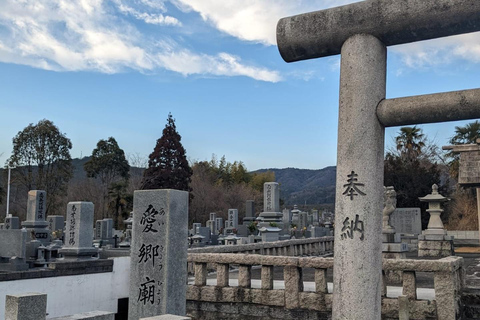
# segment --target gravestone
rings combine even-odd
[[[131,264],[129,306],[129,320],[137,320],[141,318],[165,314],[185,315],[186,309],[187,254],[188,192],[175,190],[142,190],[134,192],[134,203],[132,231],[133,235],[131,250]]]
[[[27,209],[27,214],[26,221],[22,222],[22,226],[26,228],[31,240],[39,240],[42,244],[47,245],[50,243],[50,230],[46,227],[48,227],[48,223],[46,220],[46,192],[42,190],[31,190],[28,192]]]
[[[198,228],[202,227],[201,226],[201,223],[193,223],[192,228],[193,226],[193,234],[197,234],[198,232]]]
[[[480,118],[480,109],[476,103],[480,98],[480,89],[393,99],[386,99],[386,46],[401,44],[471,32],[480,31],[480,1],[464,0],[370,0],[281,19],[277,26],[277,45],[284,61],[290,62],[341,54],[340,71],[340,86],[338,128],[335,224],[339,232],[335,232],[334,265],[333,319],[381,319],[381,274],[382,266],[381,251],[382,211],[384,144],[385,127]],[[452,320],[459,315],[459,308],[450,311]]]
[[[227,227],[230,228],[234,228],[234,229],[238,228],[238,209],[229,209],[228,212],[228,216]]]
[[[95,223],[95,240],[101,240],[102,238],[102,221],[104,220],[97,220]]]
[[[222,229],[224,228],[223,218],[219,217],[217,218],[216,219],[216,224],[217,232],[218,232]]]
[[[477,207],[478,227],[480,231],[480,139],[476,139],[476,144],[457,145],[447,146],[443,146],[442,149],[447,150],[452,150],[453,152],[460,153],[459,172],[458,183],[465,187],[476,187],[477,203]]]
[[[0,257],[9,258],[9,263],[0,263],[0,270],[5,271],[23,271],[28,269],[28,265],[26,262],[27,254],[26,256],[26,251],[27,233],[26,229],[9,229],[7,230],[0,230]]]
[[[396,208],[394,212],[390,216],[390,224],[395,230],[397,234],[415,234],[417,235],[421,234],[421,212],[420,208]]]
[[[98,254],[98,249],[93,247],[93,229],[94,207],[93,203],[89,202],[69,202],[67,205],[65,237],[65,242],[63,248],[58,251],[67,259],[72,260],[78,260],[89,259]]]
[[[264,185],[264,210],[259,216],[256,220],[259,221],[259,227],[268,227],[272,226],[283,228],[283,215],[280,211],[280,194],[279,183],[275,182],[265,182]]]
[[[103,219],[102,228],[102,238],[107,240],[111,240],[113,237],[113,219],[109,218],[105,218],[107,219]]]
[[[247,226],[254,222],[256,218],[255,215],[255,207],[254,200],[247,200],[246,203],[245,217],[243,219],[243,225]]]
[[[285,228],[289,228],[291,223],[292,223],[292,213],[290,209],[285,208],[284,210],[283,208],[282,215],[283,215],[282,220],[283,223]]]
[[[5,217],[4,229],[8,230],[11,229],[20,229],[20,222],[18,217],[9,216],[11,217]]]
[[[48,226],[51,232],[55,232],[58,239],[62,239],[65,224],[65,220],[63,216],[57,215],[50,215],[52,216],[47,216]]]

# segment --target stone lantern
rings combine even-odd
[[[440,217],[440,216],[443,211],[440,204],[449,200],[447,198],[438,193],[438,187],[435,183],[432,187],[432,193],[427,195],[424,197],[420,197],[419,200],[423,202],[428,202],[428,209],[426,210],[430,215],[429,222],[426,231],[425,229],[419,237],[418,252],[419,257],[442,257],[454,255],[453,244],[453,237],[448,236]]]

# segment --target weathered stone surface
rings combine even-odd
[[[6,295],[5,314],[5,320],[45,320],[47,311],[47,295],[42,293],[24,293],[26,294],[12,295]]]
[[[416,96],[382,100],[377,109],[377,114],[380,121],[385,127],[400,126],[410,125],[424,123],[431,123],[460,120],[475,119],[480,117],[479,111],[480,99],[480,89],[475,89],[471,90],[465,90]]]
[[[381,244],[382,214],[373,214],[373,212],[381,213],[383,201],[383,173],[384,129],[376,117],[376,108],[379,102],[385,98],[386,72],[386,46],[376,38],[368,35],[354,35],[343,44],[341,60],[339,122],[338,136],[335,220],[335,224],[339,230],[335,232],[334,287],[342,289],[334,290],[334,298],[333,319],[344,319],[356,314],[359,319],[379,319],[381,307]]]
[[[115,318],[115,313],[102,311],[93,311],[91,312],[87,312],[73,315],[54,318],[50,319],[53,320],[114,320]]]
[[[15,256],[19,258],[26,258],[26,251],[27,231],[18,229],[10,229],[8,230],[0,230],[0,256],[5,257],[11,257]]]
[[[471,32],[480,31],[480,3],[475,0],[457,0],[453,2],[449,0],[425,0],[421,1],[411,0],[377,0],[373,1],[363,1],[339,7],[322,10],[281,19],[277,26],[277,42],[280,53],[285,61],[290,62],[339,54],[342,46],[347,39],[357,34],[369,34],[379,39],[387,46],[412,42]]]
[[[417,291],[416,280],[416,275],[415,271],[403,271],[403,292],[402,294],[411,300],[416,300],[417,296],[416,289]]]
[[[417,272],[423,271],[428,272],[434,272],[438,271],[445,272],[452,272],[459,269],[463,264],[463,257],[448,257],[437,260],[425,260],[403,259],[396,260],[394,259],[383,259],[383,270],[391,270],[410,271],[414,270]]]
[[[301,305],[299,299],[300,295],[299,293],[303,291],[302,272],[302,268],[288,266],[284,268],[284,278],[285,288],[288,288],[288,290],[285,290],[285,307],[288,309],[292,309],[297,308]]]
[[[191,318],[189,317],[167,314],[165,315],[157,316],[153,317],[143,318],[140,320],[190,320]]]
[[[261,285],[262,289],[267,290],[269,290],[273,289],[273,266],[262,266],[261,273]]]
[[[92,247],[93,241],[93,228],[94,206],[92,202],[69,202],[67,206],[67,221],[65,231],[65,242],[64,247],[58,251],[67,258],[88,258],[98,253],[98,249]]]
[[[408,234],[421,234],[422,229],[421,226],[421,213],[420,208],[396,208],[394,212],[390,215],[390,223],[395,230],[397,234],[401,233]]]
[[[175,190],[143,190],[134,192],[134,204],[132,230],[133,236],[131,250],[131,265],[129,307],[129,320],[135,320],[145,317],[167,314],[185,315],[187,250],[188,192]]]
[[[46,192],[42,190],[31,190],[28,192],[27,211],[27,220],[22,223],[22,225],[28,228],[39,227],[46,227],[48,224],[45,219],[46,219],[45,212],[46,214]]]
[[[460,315],[461,305],[460,279],[458,273],[442,273],[436,272],[434,276],[435,299],[437,303],[437,314],[438,320],[456,319],[460,319]]]
[[[229,265],[227,264],[217,264],[217,286],[224,287],[228,287],[229,285]]]

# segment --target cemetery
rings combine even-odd
[[[478,232],[446,230],[441,219],[443,207],[448,200],[434,183],[429,194],[418,194],[419,200],[428,204],[428,227],[422,231],[420,208],[397,208],[397,193],[394,186],[383,186],[384,135],[385,127],[480,118],[480,89],[386,100],[386,62],[387,46],[480,31],[480,2],[472,0],[367,0],[343,6],[281,19],[277,26],[277,43],[281,55],[286,63],[341,54],[339,123],[335,211],[303,210],[298,206],[281,208],[279,182],[265,182],[263,186],[263,210],[255,213],[255,200],[247,200],[244,213],[233,207],[226,212],[210,212],[206,224],[195,222],[189,226],[189,192],[171,189],[135,190],[133,198],[133,211],[124,222],[125,230],[116,230],[111,217],[95,221],[95,204],[87,201],[71,201],[65,207],[65,215],[46,216],[46,200],[49,195],[43,190],[29,190],[25,221],[8,214],[0,227],[0,320],[89,319],[93,320],[244,319],[480,319],[480,255],[458,254],[455,249],[465,241],[474,240],[478,248]],[[460,185],[480,188],[480,148],[477,144],[444,147],[460,154]]]

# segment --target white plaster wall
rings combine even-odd
[[[98,310],[102,311],[117,312],[117,299],[128,297],[129,290],[130,270],[130,257],[119,257],[114,259],[113,272],[60,277],[7,281],[0,282],[0,320],[4,320],[5,301],[6,295],[26,293],[30,292],[47,293],[47,319],[57,317]]]

